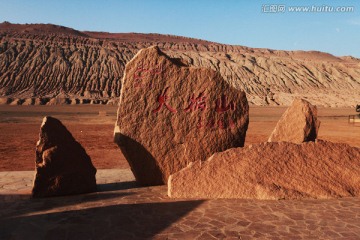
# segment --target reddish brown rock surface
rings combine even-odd
[[[313,141],[317,138],[320,122],[317,118],[317,107],[312,105],[308,101],[301,99],[295,99],[290,107],[287,109],[278,122],[274,130],[271,134],[268,141],[271,142],[287,142],[300,143],[304,142]]]
[[[96,191],[96,180],[95,178],[96,170],[85,150],[73,137],[63,124],[57,119],[50,117],[45,117],[41,126],[40,133],[40,138],[36,147],[36,173],[32,193],[34,197],[42,197],[66,195],[85,193]]]
[[[360,196],[360,149],[352,147],[346,144],[333,143],[324,141],[317,141],[300,144],[282,142],[278,143],[262,143],[243,148],[234,148],[221,153],[216,153],[206,161],[202,162],[198,161],[170,176],[168,183],[168,195],[175,198],[236,198],[259,199],[289,199],[312,198],[330,198]]]
[[[222,78],[219,73],[209,69],[184,67],[181,63],[168,57],[155,46],[142,50],[127,64],[122,82],[122,89],[115,132],[115,140],[122,150],[130,165],[138,182],[143,185],[154,185],[166,183],[169,175],[181,169],[191,162],[199,160],[205,160],[215,152],[223,151],[229,148],[243,146],[248,125],[248,105],[245,93],[229,86]]]

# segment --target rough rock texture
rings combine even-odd
[[[330,198],[360,196],[360,149],[343,144],[320,141],[298,144],[282,142],[278,143],[262,143],[243,148],[234,148],[221,153],[217,153],[204,162],[197,161],[169,177],[168,186],[168,195],[175,198],[235,198],[258,199],[289,199],[312,198]]]
[[[205,160],[215,152],[223,151],[229,148],[243,146],[248,125],[248,104],[245,93],[233,88],[223,80],[220,74],[212,70],[203,68],[191,68],[183,66],[180,62],[170,58],[160,51],[157,46],[141,50],[126,66],[125,75],[122,81],[122,89],[115,132],[115,140],[122,150],[130,165],[138,182],[144,185],[165,184],[169,175],[183,168],[190,162],[198,160]]]
[[[63,124],[57,119],[50,117],[45,117],[41,126],[40,133],[40,138],[36,147],[36,173],[32,193],[34,197],[44,197],[77,194],[96,191],[96,180],[95,178],[96,170],[92,163],[90,158],[84,149],[73,137]]]
[[[290,107],[284,112],[270,136],[268,140],[270,142],[288,142],[299,143],[311,141],[315,141],[317,137],[319,128],[320,126],[320,122],[317,118],[317,107],[312,105],[308,101],[301,99],[295,99]]]
[[[96,32],[82,32],[60,26],[40,24],[31,24],[23,25],[3,23],[0,26],[0,96],[4,96],[10,99],[41,98],[52,98],[58,96],[63,90],[70,98],[79,99],[78,103],[87,103],[89,99],[109,100],[117,98],[120,94],[121,86],[120,81],[123,76],[125,65],[140,49],[157,45],[169,56],[180,59],[189,66],[206,67],[220,72],[223,78],[236,88],[245,91],[250,104],[261,105],[290,105],[293,99],[298,96],[305,98],[314,104],[333,107],[348,106],[354,107],[360,100],[360,60],[352,57],[336,57],[326,53],[310,51],[278,51],[266,49],[258,49],[220,44],[201,40],[167,35],[122,33],[115,34]]]

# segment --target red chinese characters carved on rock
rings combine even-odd
[[[190,99],[189,98],[190,105],[186,108],[183,110],[186,112],[191,112],[195,111],[199,109],[200,110],[205,110],[206,108],[206,95],[205,97],[204,92],[202,92],[198,95],[199,96],[195,98],[195,97],[194,93]]]
[[[163,70],[162,65],[161,67],[151,68],[144,67],[142,63],[135,71],[134,74],[134,82],[135,80],[134,86],[136,87],[145,88],[147,85],[150,90],[152,87],[152,83],[146,84],[145,85],[142,83],[143,77],[150,76],[159,75]]]
[[[222,117],[220,117],[217,122],[217,126],[221,129],[233,128],[235,127],[235,123],[233,121],[230,117],[228,117],[228,121],[227,121]]]
[[[213,118],[215,119],[209,119],[206,124],[204,124],[201,116],[200,116],[197,124],[197,128],[201,128],[205,127],[210,128],[216,128],[223,129],[232,128],[236,127],[234,122],[231,118],[231,116],[227,116],[227,120],[226,120],[224,115],[222,114],[228,111],[234,111],[235,109],[235,104],[233,101],[227,102],[227,96],[222,94],[221,98],[217,99],[215,103],[215,109],[216,113],[220,116]]]
[[[227,96],[223,94],[220,98],[216,100],[216,112],[219,114],[221,114],[217,122],[217,124],[220,129],[224,129],[229,128],[227,127],[234,128],[235,126],[235,124],[231,118],[231,116],[228,116],[228,121],[226,121],[224,116],[221,116],[222,114],[230,110],[230,111],[234,111],[235,109],[235,104],[232,100],[228,105],[227,100]]]
[[[142,84],[141,81],[137,81],[136,83],[135,81],[134,87],[136,87],[144,89],[149,88],[147,89],[152,89],[153,87],[153,83],[151,82],[147,84]]]
[[[228,105],[227,103],[227,99],[226,95],[223,94],[220,99],[217,99],[216,102],[216,112],[219,113],[223,113],[229,110],[235,110],[235,105],[233,101],[231,101]]]
[[[160,74],[163,70],[162,66],[160,67],[150,69],[152,68],[149,68],[143,67],[143,65],[141,65],[135,70],[134,75],[134,80],[142,79],[143,76],[150,75],[156,75]]]
[[[235,124],[231,117],[232,116],[227,116],[222,114],[228,111],[235,111],[235,103],[231,100],[228,104],[227,96],[223,94],[220,98],[215,101],[215,111],[218,116],[213,118],[207,119],[209,121],[203,120],[202,116],[199,116],[199,119],[196,125],[197,128],[199,128],[222,129],[234,128]],[[194,93],[189,100],[189,104],[184,110],[184,112],[192,112],[197,110],[204,111],[206,108],[206,101],[207,97],[205,95],[202,91],[196,98]],[[168,102],[169,98],[168,93],[169,87],[166,87],[164,91],[158,96],[157,101],[159,104],[156,109],[152,110],[153,113],[157,113],[164,107],[168,110],[173,113],[177,113],[177,110],[170,106]]]
[[[175,113],[177,112],[177,110],[171,107],[167,102],[169,98],[167,94],[169,87],[167,87],[162,94],[159,95],[157,100],[159,104],[159,106],[151,112],[156,113],[160,111],[163,106],[165,106],[170,112]]]

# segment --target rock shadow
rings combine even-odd
[[[184,201],[180,202],[149,203],[131,204],[124,204],[60,212],[41,214],[30,216],[23,216],[8,218],[3,218],[0,221],[0,239],[25,239],[29,238],[36,239],[150,239],[167,228],[193,210],[199,206],[204,201]]]
[[[120,133],[115,133],[115,142],[119,147],[128,162],[135,177],[137,182],[142,186],[149,186],[164,185],[163,175],[155,159],[151,153],[140,143],[129,137]]]
[[[142,187],[135,181],[128,181],[127,182],[105,183],[107,184],[97,184],[97,192],[104,192],[113,191],[130,189]]]
[[[16,218],[16,216],[31,214],[33,213],[46,211],[54,209],[86,203],[87,204],[96,204],[113,199],[130,195],[135,194],[130,192],[122,192],[96,193],[73,195],[61,196],[42,198],[34,198],[30,195],[0,195],[0,221],[4,219],[12,218]],[[15,215],[13,210],[8,212],[6,210],[8,205],[16,205],[18,210]]]

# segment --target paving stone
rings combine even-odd
[[[31,199],[31,185],[21,194],[16,191],[10,191],[1,187],[14,183],[22,189],[25,187],[18,183],[32,180],[34,172],[14,172],[0,173],[1,178],[0,189],[0,239],[131,239],[252,239],[256,238],[271,239],[360,239],[360,224],[359,219],[360,197],[325,200],[290,200],[274,201],[230,199],[200,200],[169,199],[166,194],[167,190],[166,186],[140,187],[128,183],[135,182],[130,170],[113,169],[109,170],[98,170],[97,184],[104,186],[103,191],[75,196],[57,197],[42,199]]]

